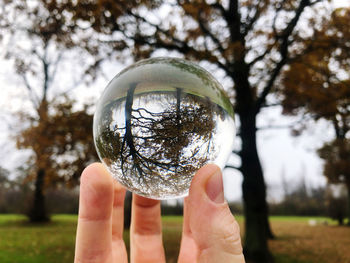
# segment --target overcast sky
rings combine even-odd
[[[284,129],[266,130],[258,131],[258,149],[264,172],[265,179],[268,186],[268,195],[270,200],[279,200],[282,196],[282,174],[290,185],[296,184],[305,176],[306,184],[311,187],[315,187],[325,185],[326,181],[322,173],[322,163],[315,151],[326,141],[332,138],[333,132],[326,122],[321,122],[316,125],[311,125],[300,137],[291,137],[289,129]],[[0,165],[11,170],[25,160],[25,155],[16,153],[14,142],[8,136],[17,128],[11,117],[12,113],[24,108],[31,108],[24,87],[18,87],[21,83],[15,75],[10,74],[8,62],[1,61],[1,50],[0,52],[0,161]],[[101,78],[91,89],[78,89],[74,90],[72,95],[80,97],[82,93],[86,97],[95,102],[110,79],[123,68],[118,63],[118,65],[108,66],[105,71],[106,78]],[[225,194],[229,200],[235,200],[240,199],[242,178],[241,174],[231,169],[224,170]],[[288,117],[282,116],[280,107],[266,109],[259,117],[258,122],[258,126],[290,124],[298,120],[298,117]],[[334,6],[349,6],[349,0],[338,0],[333,2]],[[235,160],[233,156],[231,159],[234,164]]]

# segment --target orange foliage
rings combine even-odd
[[[77,111],[73,111],[73,102],[67,99],[63,103],[57,104],[51,103],[49,108],[47,105],[40,108],[39,113],[40,118],[33,122],[32,125],[17,136],[17,146],[20,148],[28,148],[33,150],[34,154],[31,161],[33,165],[29,178],[35,178],[36,174],[39,169],[45,170],[45,181],[46,185],[54,186],[60,183],[64,183],[70,187],[77,183],[81,173],[88,163],[95,161],[97,157],[93,143],[92,136],[92,126],[93,116],[87,113],[87,108]]]
[[[313,49],[303,56],[294,61],[285,72],[282,82],[283,84],[280,90],[283,97],[282,103],[285,113],[294,114],[301,112],[306,115],[310,115],[317,119],[326,119],[332,124],[335,132],[335,139],[330,142],[325,144],[318,152],[321,158],[325,160],[324,169],[324,173],[330,183],[345,183],[348,187],[350,203],[350,86],[350,61],[349,57],[350,45],[350,29],[349,25],[350,17],[350,8],[346,9],[336,9],[332,14],[331,20],[325,21],[321,28],[312,36],[312,41]]]

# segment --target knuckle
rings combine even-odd
[[[217,230],[217,234],[216,234],[219,240],[219,242],[218,243],[223,250],[229,253],[237,254],[241,254],[242,253],[242,249],[240,231],[239,225],[229,210],[225,210],[225,211],[221,217],[221,221],[220,226]]]

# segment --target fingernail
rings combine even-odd
[[[223,183],[222,174],[220,170],[217,170],[208,180],[206,186],[206,191],[207,195],[210,199],[216,203],[223,203],[224,201]]]

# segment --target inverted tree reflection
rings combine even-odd
[[[212,138],[215,131],[215,117],[224,118],[221,108],[205,98],[183,92],[182,88],[175,88],[171,91],[157,91],[150,93],[137,93],[136,83],[129,88],[124,102],[116,102],[120,104],[119,110],[124,111],[124,118],[123,122],[114,119],[113,113],[115,104],[106,107],[105,121],[112,124],[101,131],[97,143],[100,154],[106,163],[122,173],[121,178],[122,182],[131,189],[142,188],[146,191],[161,193],[172,188],[181,191],[181,187],[187,188],[194,172],[202,166],[216,154],[215,146],[212,142]]]

